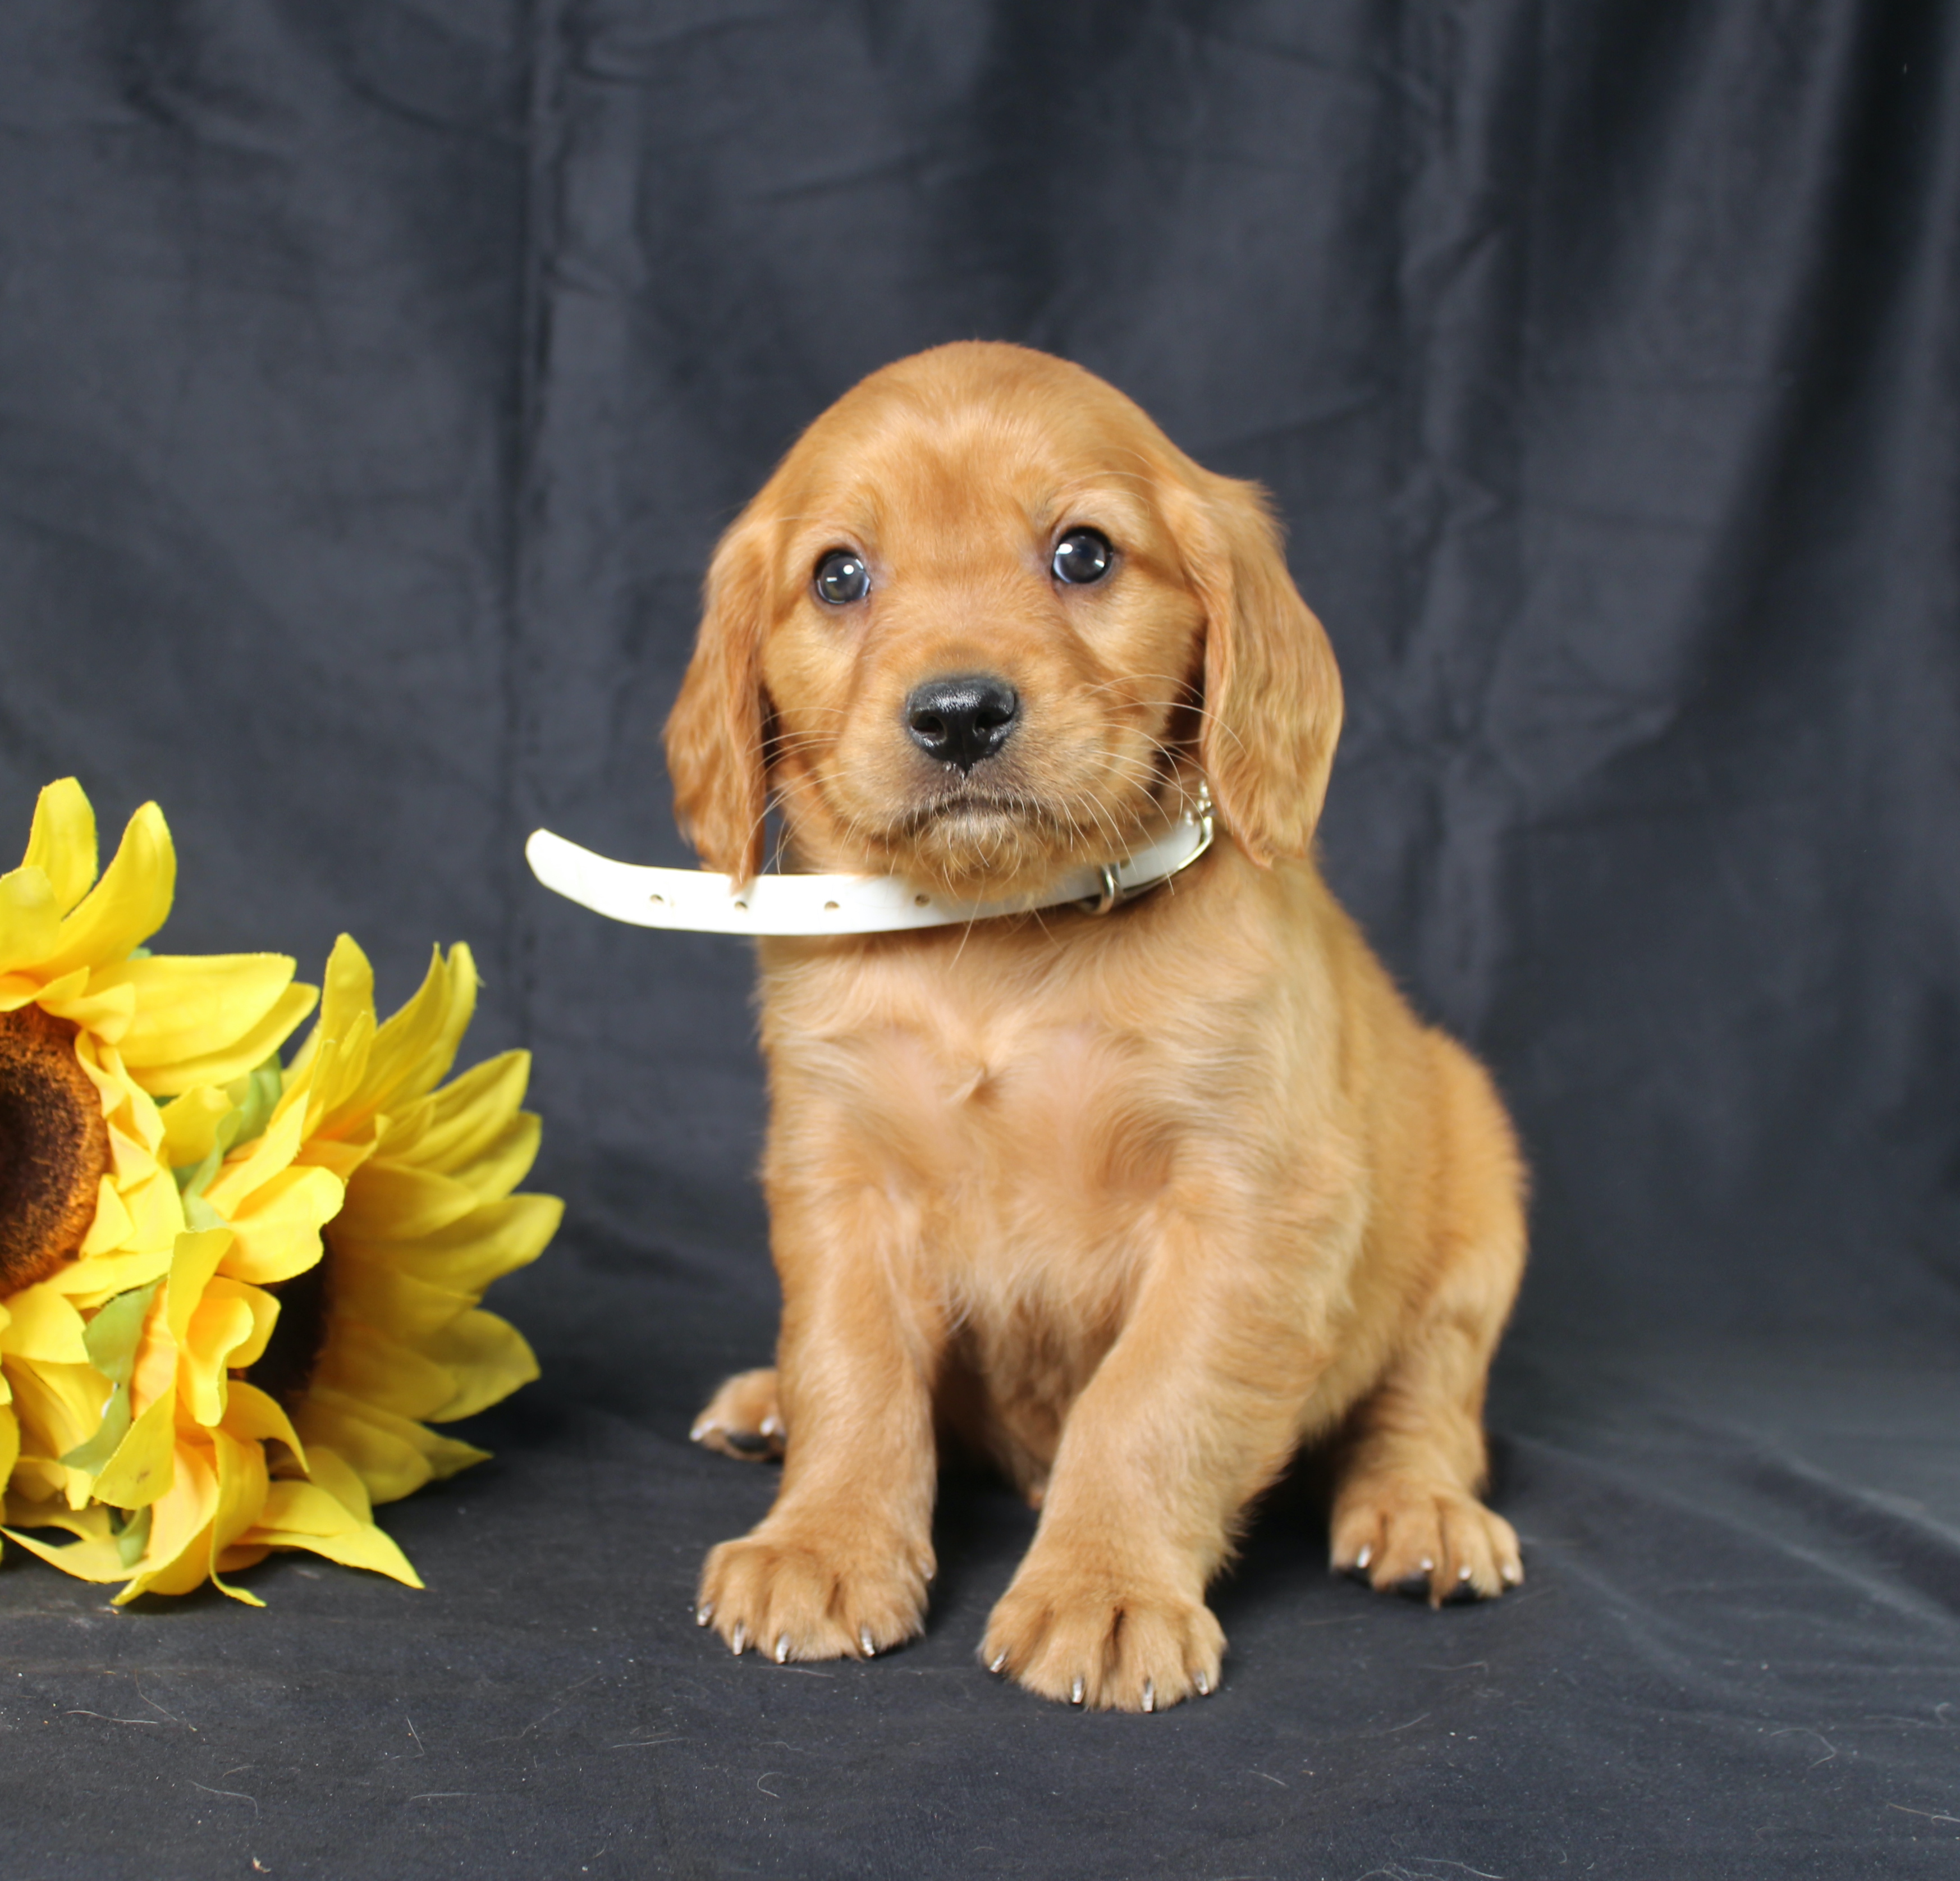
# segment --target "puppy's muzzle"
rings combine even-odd
[[[929,680],[915,689],[905,702],[905,722],[912,742],[933,761],[954,765],[964,774],[969,774],[975,765],[998,754],[1011,736],[1019,719],[1020,701],[1014,688],[1004,680],[989,674],[945,676]]]

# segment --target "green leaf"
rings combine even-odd
[[[61,1458],[64,1463],[96,1476],[103,1469],[128,1431],[132,1420],[129,1389],[138,1345],[151,1304],[164,1282],[162,1277],[145,1286],[116,1295],[100,1307],[84,1330],[84,1342],[92,1367],[111,1381],[112,1389],[96,1434]]]

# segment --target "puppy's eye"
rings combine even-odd
[[[819,561],[813,583],[818,596],[828,604],[842,606],[864,599],[871,584],[868,571],[861,557],[850,550],[837,549],[828,552]]]
[[[1072,584],[1089,584],[1099,581],[1108,573],[1113,560],[1113,550],[1107,538],[1094,529],[1071,529],[1056,546],[1052,564],[1052,571],[1058,580]]]

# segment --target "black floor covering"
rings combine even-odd
[[[1322,1881],[1949,1876],[1960,1851],[1960,14],[1905,0],[1034,3],[1033,0],[14,0],[0,11],[0,839],[23,842],[37,788],[78,774],[108,826],[157,797],[183,855],[172,947],[289,950],[316,976],[336,931],[355,931],[399,1001],[436,940],[469,939],[489,979],[472,1053],[530,1045],[562,1240],[491,1300],[533,1338],[544,1379],[477,1423],[495,1461],[387,1512],[426,1593],[294,1556],[253,1571],[262,1613],[208,1594],[127,1610],[9,1549],[0,1567],[0,1873],[16,1881],[254,1876],[1255,1876]],[[1077,1715],[989,1679],[972,1650],[1032,1520],[996,1485],[950,1478],[927,1638],[870,1666],[738,1663],[689,1623],[699,1557],[766,1507],[772,1475],[692,1450],[689,1417],[721,1374],[767,1358],[775,1304],[752,1168],[761,1108],[741,947],[609,927],[531,885],[520,844],[538,823],[620,856],[679,861],[656,749],[713,539],[798,428],[864,371],[921,345],[975,334],[1047,346],[1112,377],[1213,468],[1267,482],[1347,675],[1350,716],[1322,834],[1327,871],[1423,1010],[1468,1039],[1497,1073],[1535,1164],[1534,1265],[1493,1394],[1498,1503],[1526,1538],[1529,1585],[1499,1604],[1437,1613],[1329,1579],[1310,1463],[1271,1499],[1215,1602],[1232,1644],[1220,1692],[1156,1718]]]

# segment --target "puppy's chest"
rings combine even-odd
[[[1173,1157],[1181,1079],[1175,1055],[1161,1042],[1080,999],[1039,988],[963,987],[953,984],[894,986],[857,1024],[801,1037],[786,1026],[775,1042],[779,1097],[794,1107],[813,1100],[848,1159],[914,1219],[922,1240],[950,1260],[997,1269],[1037,1260],[1102,1260],[1120,1249],[1161,1194]]]

